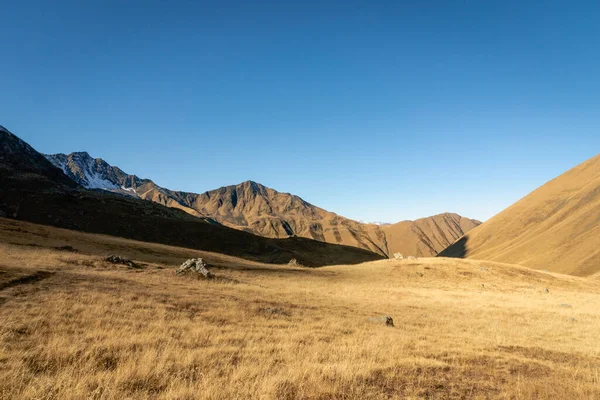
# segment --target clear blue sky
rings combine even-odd
[[[391,222],[450,211],[485,220],[543,183],[600,151],[600,3],[596,1],[516,1],[340,2],[305,1],[299,2],[103,1],[1,1],[0,123],[44,153],[86,151],[141,177],[147,177],[168,188],[199,192],[251,179],[281,191],[292,192],[321,207],[355,219]]]

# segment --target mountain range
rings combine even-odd
[[[484,223],[448,213],[389,225],[366,224],[348,219],[315,206],[292,194],[281,193],[252,181],[197,194],[170,190],[159,186],[149,179],[141,179],[86,153],[43,155],[0,125],[0,216],[64,228],[217,252],[269,263],[284,263],[294,258],[306,266],[359,263],[391,256],[397,251],[405,255],[472,258],[518,264],[534,268],[582,276],[597,276],[600,271],[600,155],[595,156],[547,183]]]
[[[126,173],[116,166],[112,166],[100,158],[93,158],[86,152],[46,155],[47,159],[75,182],[88,189],[101,189],[183,210],[192,216],[209,218],[223,225],[258,235],[271,238],[303,237],[329,243],[346,245],[365,249],[386,257],[398,252],[408,256],[434,256],[482,222],[451,213],[446,213],[416,220],[383,225],[361,223],[338,215],[311,204],[299,197],[288,193],[282,193],[253,181],[249,181],[201,193],[176,191],[158,186],[151,180]]]
[[[105,190],[88,190],[99,181],[92,175],[85,188],[69,177],[28,144],[4,128],[0,126],[0,216],[46,225],[91,233],[102,234],[149,242],[171,245],[231,255],[257,261],[281,264],[294,259],[306,266],[319,266],[335,264],[352,264],[384,258],[372,252],[354,247],[333,244],[297,237],[282,239],[267,238],[224,226],[210,218],[191,215],[175,208]]]

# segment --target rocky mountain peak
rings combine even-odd
[[[261,184],[251,180],[249,180],[236,185],[236,188],[253,195],[265,195],[268,188]]]
[[[148,180],[141,179],[134,175],[130,175],[100,159],[94,159],[86,151],[68,154],[47,155],[49,160],[64,171],[71,178],[86,188],[106,190],[140,198],[183,210],[192,215],[211,218],[224,225],[267,237],[284,238],[299,236],[336,244],[343,244],[363,248],[386,256],[398,250],[406,254],[422,256],[436,254],[478,223],[453,214],[435,216],[419,221],[407,221],[389,226],[359,223],[315,206],[295,195],[277,191],[252,180],[246,181],[199,194],[170,190],[159,186]]]
[[[103,160],[99,158],[95,159],[88,153],[84,151],[71,153],[67,155],[63,154],[44,155],[52,164],[61,169],[68,176],[83,187],[90,189],[99,189],[112,190],[119,189],[120,185],[115,179],[111,179],[112,167]]]

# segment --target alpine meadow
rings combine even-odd
[[[285,400],[484,399],[511,400],[600,399],[600,105],[599,4],[544,2],[319,2],[74,2],[69,1],[7,3],[2,9],[5,35],[0,36],[4,56],[0,75],[0,400],[243,399]]]

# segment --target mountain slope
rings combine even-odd
[[[112,193],[106,190],[89,190],[79,185],[54,166],[43,156],[19,138],[2,128],[0,134],[0,217],[8,217],[36,223],[93,233],[98,233],[144,241],[173,245],[226,254],[269,263],[286,263],[293,257],[306,266],[318,266],[345,263],[357,263],[382,258],[375,254],[358,248],[334,245],[302,238],[278,239],[269,239],[223,226],[208,218],[197,218],[179,210],[129,196]],[[88,187],[100,177],[83,173]]]
[[[292,194],[282,193],[252,181],[248,181],[199,194],[174,191],[160,187],[150,180],[127,174],[118,168],[111,166],[101,159],[94,159],[86,153],[46,155],[54,165],[64,170],[66,174],[84,187],[104,189],[151,201],[183,210],[192,215],[211,218],[226,226],[271,238],[304,237],[330,243],[348,245],[368,250],[384,256],[399,252],[406,255],[425,256],[434,256],[480,222],[462,217],[456,214],[443,214],[414,221],[404,221],[394,225],[382,226],[357,222],[315,206]]]
[[[241,229],[268,237],[286,237],[294,235],[331,243],[343,244],[366,249],[386,256],[387,250],[385,239],[375,227],[361,224],[315,206],[294,195],[286,193],[281,193],[252,181],[247,181],[240,184],[224,187],[197,195],[190,207],[205,215],[209,215],[225,225]]]
[[[439,255],[441,256],[476,258],[524,265],[529,267],[583,276],[591,275],[600,271],[600,155],[597,155],[545,184],[480,226],[474,229]]]
[[[78,187],[76,183],[66,177],[60,170],[55,167],[43,156],[26,143],[2,126],[0,126],[0,189],[5,190],[15,187],[28,188],[35,189],[60,188],[64,189]]]
[[[390,255],[400,251],[403,255],[430,256],[435,255],[455,241],[467,232],[481,224],[479,221],[466,218],[454,213],[444,213],[412,221],[403,221],[393,225],[381,226],[380,228],[384,233],[388,244],[388,248],[392,249]]]
[[[188,202],[195,194],[171,191],[163,188],[148,179],[142,179],[134,175],[127,174],[119,168],[110,165],[100,158],[93,158],[86,152],[75,152],[67,155],[63,154],[44,155],[52,164],[63,171],[68,177],[87,189],[101,189],[131,197],[151,201],[168,207],[181,209],[189,214],[200,217],[204,216],[195,210],[185,206],[184,203]]]

